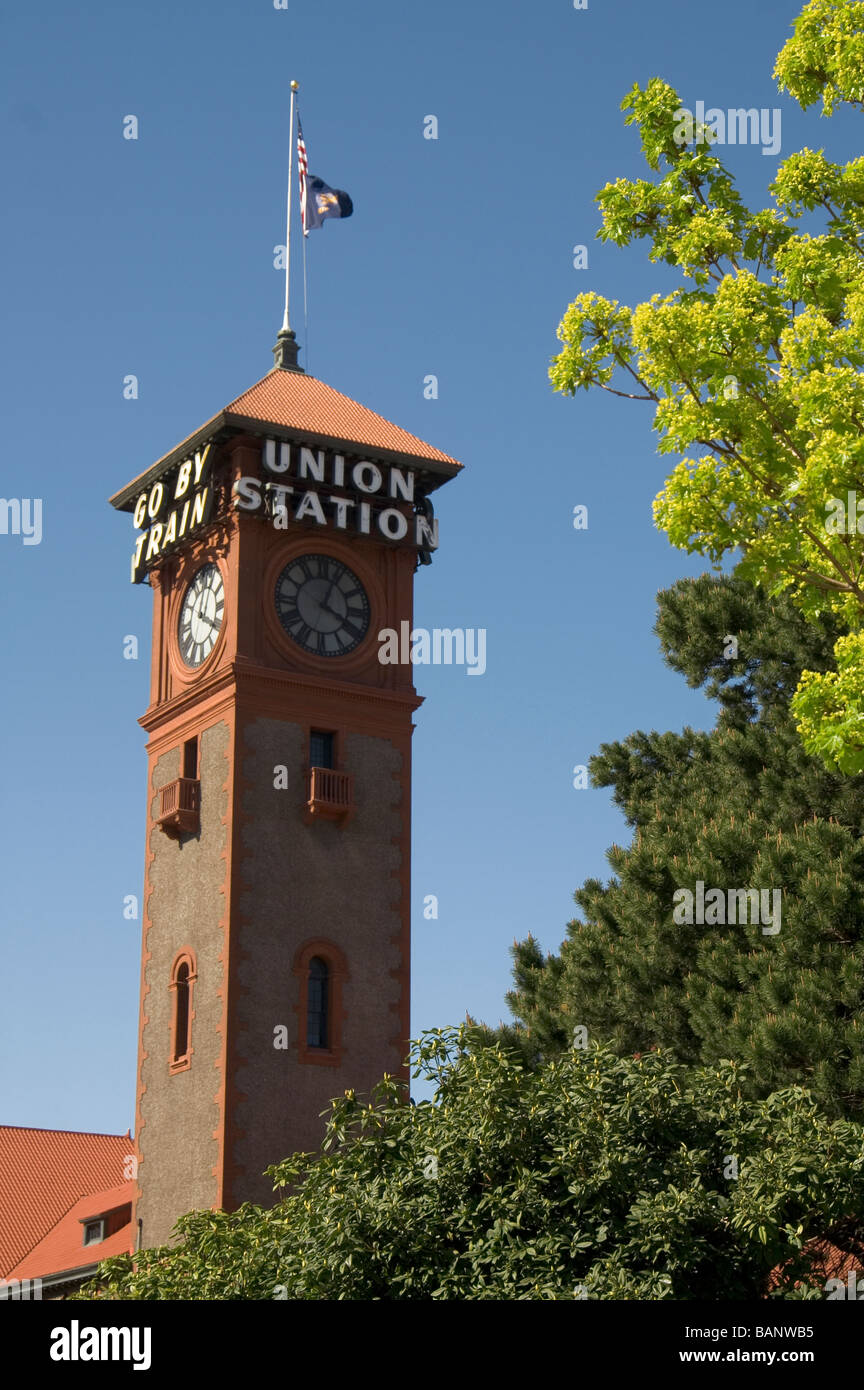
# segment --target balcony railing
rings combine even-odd
[[[186,778],[178,778],[161,788],[159,810],[156,820],[161,829],[170,835],[177,836],[181,834],[196,832],[200,826],[200,783],[198,779]]]
[[[348,773],[328,768],[312,767],[307,774],[307,813],[310,818],[323,817],[340,820],[347,820],[354,814],[353,785],[353,775]]]

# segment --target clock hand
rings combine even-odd
[[[203,610],[209,596],[209,591],[204,590],[193,605],[192,612],[190,618],[190,624],[194,622],[203,622],[207,624],[212,628],[216,625],[213,620],[205,614]]]
[[[337,585],[335,581],[331,581],[330,586],[324,597],[320,602],[320,606],[327,612],[334,616],[341,616],[329,606],[328,601]]]
[[[325,612],[334,617],[341,618],[342,615],[328,605],[326,601],[330,596],[336,586],[335,581],[331,581],[328,589],[322,598],[315,598],[315,602],[320,612]]]

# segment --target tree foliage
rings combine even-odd
[[[821,97],[824,112],[830,115],[839,101],[864,106],[864,4],[859,0],[811,0],[794,24],[794,33],[779,53],[774,73],[782,90],[791,93],[805,110]]]
[[[558,327],[563,347],[549,369],[554,388],[567,395],[593,386],[652,404],[660,454],[679,455],[655,504],[655,520],[677,547],[707,556],[716,564],[735,551],[743,556],[739,573],[776,594],[785,588],[813,622],[835,613],[852,632],[864,624],[864,514],[858,531],[857,499],[864,491],[864,158],[837,165],[820,150],[802,149],[780,163],[765,209],[748,209],[715,151],[713,125],[682,122],[679,94],[658,78],[634,86],[621,103],[628,124],[636,124],[652,178],[616,180],[600,191],[601,239],[622,247],[644,239],[650,258],[679,270],[682,285],[633,308],[591,292],[577,296]],[[810,0],[776,66],[781,83],[807,106],[820,92],[829,111],[837,100],[859,101],[864,80],[864,4]],[[864,770],[864,724],[844,702],[850,680],[864,690],[864,669],[857,644],[845,647],[847,680],[811,677],[797,707],[808,748],[847,772]],[[815,737],[823,707],[834,714],[830,739]],[[837,525],[837,506],[856,493],[843,526]]]
[[[272,1171],[284,1195],[271,1211],[247,1206],[232,1214],[197,1211],[179,1222],[182,1244],[105,1261],[98,1280],[79,1296],[124,1299],[624,1299],[731,1299],[763,1296],[773,1267],[788,1261],[777,1297],[820,1296],[821,1289],[794,1288],[796,1279],[808,1278],[807,1240],[864,1211],[864,1134],[857,1125],[822,1118],[807,1095],[796,1088],[754,1104],[743,1097],[739,1069],[730,1063],[689,1073],[660,1055],[624,1060],[603,1049],[568,1053],[532,1073],[502,1047],[478,1047],[465,1029],[427,1033],[412,1052],[416,1071],[437,1081],[435,1100],[408,1106],[391,1080],[366,1105],[350,1093],[333,1105],[322,1155],[295,1155]]]
[[[771,600],[739,579],[707,576],[680,582],[659,596],[658,632],[667,663],[721,704],[712,732],[638,733],[604,746],[590,764],[593,784],[612,788],[614,800],[635,830],[630,847],[613,846],[607,856],[615,874],[607,884],[591,878],[574,895],[581,910],[558,954],[544,957],[533,937],[514,947],[516,988],[507,998],[520,1026],[503,1033],[526,1057],[555,1055],[572,1045],[574,1026],[625,1054],[662,1046],[682,1062],[713,1064],[726,1057],[748,1063],[748,1093],[759,1096],[796,1082],[807,1086],[830,1113],[861,1117],[864,1101],[864,778],[835,775],[802,748],[788,704],[804,665],[821,672],[830,661],[836,630],[815,628],[783,597]],[[699,880],[712,888],[782,888],[782,925],[778,935],[763,935],[759,923],[679,925],[672,916],[676,889],[695,889]],[[723,656],[732,635],[739,642],[736,659]]]

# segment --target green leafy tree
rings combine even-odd
[[[635,830],[631,845],[608,851],[614,876],[607,884],[591,878],[574,894],[582,914],[571,923],[559,953],[544,957],[534,937],[514,946],[516,989],[507,997],[518,1024],[503,1035],[529,1061],[539,1054],[547,1058],[570,1048],[577,1026],[624,1055],[664,1047],[682,1062],[708,1064],[730,1057],[748,1064],[748,1093],[759,1096],[796,1082],[808,1087],[827,1112],[860,1118],[864,1104],[864,780],[832,773],[802,748],[788,704],[803,667],[825,669],[837,630],[811,626],[785,597],[772,600],[739,579],[708,576],[680,582],[659,595],[658,631],[666,662],[721,705],[716,727],[711,732],[638,733],[604,746],[590,764],[593,784],[613,788],[613,798]],[[698,880],[711,888],[781,888],[781,930],[765,936],[759,923],[686,925],[673,920],[674,894],[682,887],[695,892]],[[734,635],[738,657],[724,656]]]
[[[465,1029],[428,1033],[413,1050],[414,1069],[438,1083],[434,1101],[406,1106],[396,1083],[387,1080],[367,1105],[349,1093],[333,1105],[322,1155],[296,1155],[272,1171],[285,1195],[272,1210],[244,1207],[234,1214],[196,1212],[180,1221],[181,1244],[108,1261],[79,1297],[126,1299],[645,1299],[739,1299],[765,1296],[773,1266],[785,1265],[777,1297],[825,1297],[810,1271],[807,1241],[864,1212],[864,1132],[856,1124],[826,1120],[803,1091],[792,1089],[755,1104],[743,1098],[738,1067],[729,1064],[690,1073],[659,1055],[624,1060],[605,1050],[571,1052],[531,1073],[502,1047],[476,1047]]]
[[[794,35],[786,42],[778,57],[774,71],[782,90],[789,91],[805,110],[821,97],[824,112],[830,115],[839,101],[864,107],[864,4],[859,0],[811,0],[794,24]]]
[[[549,370],[554,387],[565,395],[593,387],[652,404],[659,453],[680,456],[655,503],[655,520],[676,546],[720,562],[734,551],[743,555],[739,573],[774,594],[786,589],[813,622],[836,614],[851,634],[836,656],[842,672],[813,673],[803,684],[796,707],[804,744],[834,767],[851,773],[864,769],[864,649],[857,634],[864,620],[864,158],[840,165],[807,147],[781,162],[765,209],[748,209],[714,150],[715,125],[693,123],[673,88],[655,78],[643,89],[636,84],[621,103],[628,123],[638,126],[650,179],[618,179],[600,191],[601,239],[622,247],[645,239],[651,259],[680,271],[681,286],[632,308],[594,293],[581,294],[570,306],[557,331],[564,346]],[[776,76],[806,107],[821,94],[827,111],[839,100],[860,102],[864,80],[864,3],[811,0],[777,61]]]

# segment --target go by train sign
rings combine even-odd
[[[140,531],[131,560],[131,576],[133,584],[140,582],[165,554],[206,526],[211,519],[213,508],[213,487],[208,468],[212,447],[212,441],[168,471],[137,496],[133,511],[133,523]]]

